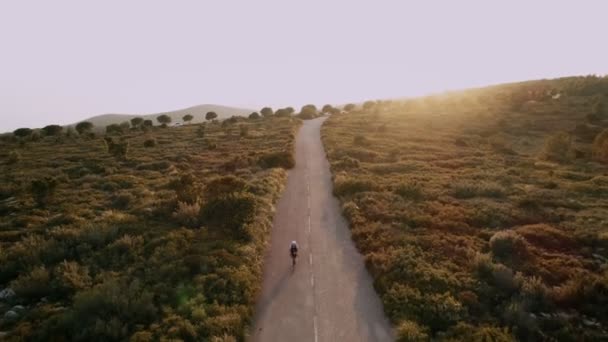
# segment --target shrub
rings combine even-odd
[[[204,138],[206,135],[206,125],[204,124],[200,125],[199,125],[196,131],[196,135],[201,138]]]
[[[144,120],[142,117],[135,117],[130,120],[131,126],[135,128],[138,128],[143,124]]]
[[[540,277],[533,276],[525,279],[522,284],[521,288],[521,292],[522,302],[525,308],[530,311],[537,312],[543,309],[547,308],[548,303],[549,291],[545,285]]]
[[[54,195],[57,184],[56,179],[48,177],[47,178],[32,181],[30,190],[34,199],[38,206],[43,207],[48,204]]]
[[[415,201],[423,199],[424,196],[422,188],[416,183],[407,182],[409,183],[402,183],[397,185],[394,192],[400,196],[405,199],[413,200]]]
[[[189,123],[192,119],[193,121],[193,116],[189,114],[187,114],[183,116],[182,119],[184,122]]]
[[[249,134],[249,127],[246,125],[241,125],[239,126],[240,136],[243,137],[247,137]]]
[[[493,256],[501,260],[523,260],[527,255],[528,244],[524,238],[511,229],[506,231],[500,231],[494,234],[490,240],[490,246]]]
[[[462,319],[465,312],[461,304],[447,292],[442,294],[433,293],[424,295],[420,293],[420,291],[398,283],[395,283],[383,296],[386,311],[393,317],[400,319],[415,319],[425,325],[429,326],[432,332],[443,330]]]
[[[228,229],[235,237],[249,240],[253,238],[252,232],[248,231],[248,224],[252,223],[255,216],[256,209],[258,205],[256,197],[248,193],[238,193],[219,197],[211,200],[206,203],[202,210],[202,218],[218,226]]]
[[[508,267],[501,264],[494,264],[490,281],[489,283],[494,286],[508,294],[511,294],[518,290],[522,285],[523,279],[520,273],[514,273],[513,270]]]
[[[105,137],[104,140],[106,146],[107,152],[114,156],[118,160],[126,160],[129,147],[129,142],[125,140],[118,143],[114,142],[113,138]]]
[[[165,170],[171,167],[172,165],[170,162],[165,160],[160,160],[162,161],[157,161],[146,163],[144,163],[137,165],[136,169],[139,170],[144,170],[161,171]]]
[[[118,124],[109,124],[111,125],[107,125],[105,129],[107,135],[108,134],[122,134],[123,132],[123,128]]]
[[[244,192],[249,190],[250,186],[245,180],[239,177],[233,176],[222,176],[213,178],[206,184],[205,189],[205,197],[209,199],[215,199],[220,197]]]
[[[150,128],[154,126],[152,125],[154,125],[152,120],[151,119],[147,119],[142,122],[142,128]]]
[[[114,279],[109,279],[89,289],[77,293],[74,297],[74,302],[72,308],[64,313],[60,323],[65,325],[59,327],[60,333],[75,336],[82,340],[125,340],[133,333],[137,325],[146,325],[152,321],[157,314],[157,310],[154,304],[153,295],[149,292],[136,280],[129,283],[124,280]]]
[[[572,139],[569,134],[564,132],[560,132],[549,137],[546,141],[544,147],[543,154],[546,159],[558,161],[564,161],[568,159],[572,149]]]
[[[249,119],[256,120],[260,118],[261,117],[259,113],[255,112],[251,113],[248,117]]]
[[[159,123],[164,127],[166,127],[167,124],[171,123],[172,119],[171,117],[165,114],[161,115],[160,115],[156,118]]]
[[[44,127],[43,126],[42,130],[46,136],[55,136],[60,135],[63,129],[63,127],[59,125],[48,125]]]
[[[426,329],[417,324],[416,322],[408,320],[403,320],[397,327],[397,342],[424,342],[430,340]]]
[[[8,156],[7,163],[10,164],[14,164],[18,163],[21,159],[21,155],[18,151],[14,150],[10,151]]]
[[[216,119],[218,117],[217,113],[216,113],[212,111],[208,112],[207,111],[205,118],[208,122],[209,121]]]
[[[199,202],[190,203],[178,201],[178,206],[175,212],[173,213],[173,217],[181,224],[188,227],[196,227],[199,222],[199,218],[201,210],[201,206]]]
[[[122,191],[112,197],[112,207],[118,209],[128,209],[136,200],[135,196],[130,193],[131,192],[126,191]]]
[[[156,139],[152,138],[145,140],[143,146],[147,148],[151,148],[156,146],[157,142]]]
[[[507,328],[503,328],[491,326],[475,326],[462,322],[460,322],[449,330],[446,335],[446,341],[459,341],[482,342],[513,342],[517,341],[513,335],[509,332]]]
[[[20,128],[13,131],[13,133],[14,135],[20,138],[24,138],[32,134],[33,130],[29,128]]]
[[[344,105],[344,110],[348,112],[350,112],[356,109],[356,105],[351,103]]]
[[[75,126],[76,131],[81,135],[83,135],[90,132],[94,126],[91,122],[84,121],[79,123]]]
[[[28,273],[20,276],[10,284],[15,293],[19,296],[31,299],[35,299],[43,297],[47,295],[51,292],[50,279],[49,273],[44,266],[40,266],[33,269]]]
[[[263,117],[268,117],[273,115],[273,111],[272,108],[268,107],[265,107],[261,109],[260,112]]]
[[[341,177],[336,177],[334,184],[334,194],[338,196],[349,196],[359,192],[372,191],[377,189],[376,184],[370,180],[365,179],[361,179]]]
[[[258,163],[261,167],[265,169],[278,167],[286,169],[292,169],[295,165],[295,160],[291,151],[279,151],[277,152],[267,153],[259,157]]]
[[[81,265],[74,261],[69,262],[64,260],[54,269],[54,285],[53,287],[64,293],[73,293],[87,288],[91,286],[92,280],[89,275],[88,268]]]
[[[201,190],[200,186],[196,183],[196,179],[194,175],[190,173],[185,173],[178,179],[173,180],[168,186],[175,191],[178,201],[184,202],[190,204],[194,204],[200,201],[201,194]]]
[[[608,162],[608,128],[598,134],[594,140],[592,150],[593,148],[593,154],[594,158],[600,161],[604,162]]]

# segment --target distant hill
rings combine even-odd
[[[193,117],[192,123],[204,122],[206,113],[212,111],[218,113],[218,119],[224,119],[233,116],[243,116],[248,115],[254,110],[247,109],[208,104],[204,104],[174,111],[143,115],[123,114],[106,114],[95,116],[81,121],[88,121],[92,123],[97,127],[104,127],[111,124],[118,124],[136,117],[141,117],[153,120],[155,125],[159,124],[155,119],[160,115],[164,114],[169,115],[172,119],[172,123],[183,123],[182,117],[188,114],[192,115]]]

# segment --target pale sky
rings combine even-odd
[[[0,132],[22,127],[41,127],[50,123],[67,124],[102,113],[154,113],[208,103],[258,109],[266,104],[272,107],[335,104],[372,99],[411,96],[446,90],[511,81],[572,75],[608,73],[608,1],[361,1],[357,0],[195,1],[128,1],[0,0]]]

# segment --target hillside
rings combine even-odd
[[[293,143],[299,119],[269,117],[262,119],[238,119],[215,123],[133,129],[103,137],[87,134],[78,135],[59,132],[43,136],[4,137],[0,142],[0,340],[7,341],[242,341],[250,322],[255,296],[261,284],[262,255],[268,239],[274,204],[284,185],[287,169],[293,166]]]
[[[164,114],[171,117],[173,123],[183,123],[182,117],[188,114],[193,116],[191,123],[199,123],[204,122],[206,113],[212,111],[217,113],[219,119],[225,119],[234,116],[246,116],[252,113],[254,110],[216,105],[205,104],[168,112],[141,115],[125,114],[105,114],[92,117],[81,121],[88,121],[97,127],[105,127],[111,124],[119,124],[135,117],[140,117],[153,120],[154,124],[158,124],[156,118],[160,115]]]
[[[595,341],[608,339],[608,85],[608,78],[590,76],[526,82],[474,89],[403,101],[370,102],[345,114],[333,115],[323,127],[323,139],[334,176],[334,191],[350,224],[353,239],[364,256],[385,309],[404,341],[425,341],[430,339],[446,341]]]

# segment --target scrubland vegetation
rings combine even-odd
[[[41,131],[25,129],[2,137],[0,146],[0,290],[7,289],[0,300],[0,332],[5,340],[58,341],[234,341],[243,339],[252,314],[254,297],[260,285],[262,256],[271,224],[272,206],[283,186],[287,169],[293,166],[293,145],[298,119],[269,117],[240,118],[170,128],[152,127],[152,121],[137,120],[109,128],[105,136],[92,132],[92,124],[78,124],[75,131],[49,126]],[[167,118],[160,117],[157,122],[167,125]]]
[[[324,125],[322,135],[334,177],[335,193],[340,199],[356,245],[363,254],[387,313],[395,325],[400,341],[425,341],[430,339],[450,341],[596,341],[608,338],[608,78],[590,76],[509,84],[402,101],[370,101],[359,107],[350,104],[347,113],[333,115]]]

